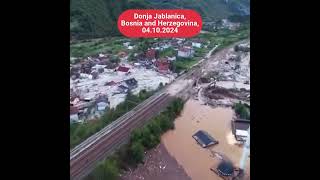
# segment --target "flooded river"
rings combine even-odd
[[[187,101],[180,117],[175,120],[175,130],[167,132],[162,137],[162,142],[170,153],[185,170],[190,177],[195,180],[215,180],[222,179],[210,170],[212,164],[212,153],[207,149],[201,148],[191,136],[199,130],[205,130],[219,142],[219,144],[209,148],[213,151],[221,153],[227,156],[238,168],[242,150],[238,145],[234,145],[235,141],[234,137],[231,132],[231,121],[233,114],[232,108],[212,108],[209,106],[201,105],[199,101],[190,100]]]

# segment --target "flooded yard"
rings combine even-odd
[[[238,167],[242,151],[242,148],[234,144],[236,142],[231,132],[231,122],[233,115],[233,110],[230,108],[212,108],[209,106],[201,105],[199,101],[190,100],[187,101],[180,117],[175,120],[175,130],[165,133],[162,137],[162,142],[170,153],[184,169],[191,178],[195,180],[217,180],[221,178],[211,171],[210,168],[213,164],[211,150],[222,154],[228,157],[233,162],[236,167]],[[206,131],[214,138],[220,142],[218,144],[205,149],[198,145],[191,136],[199,130],[203,130]]]

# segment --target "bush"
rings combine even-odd
[[[132,143],[129,149],[129,154],[131,159],[130,159],[132,163],[136,164],[142,162],[144,157],[144,146],[139,142],[141,141],[136,141]]]
[[[120,62],[120,58],[116,56],[112,56],[110,60],[111,63],[119,63]]]
[[[114,180],[118,179],[119,175],[119,170],[118,166],[117,161],[111,158],[105,161],[97,166],[93,172],[91,176],[94,179],[103,179]]]
[[[160,121],[160,127],[163,133],[164,132],[165,132],[170,129],[174,129],[174,123],[167,118],[163,119]]]
[[[162,84],[164,83],[160,82],[158,88],[158,89],[162,89],[164,85]]]
[[[151,130],[149,131],[156,136],[160,136],[161,135],[161,131],[160,124],[159,125],[158,121],[154,121],[156,120],[153,121],[149,124],[148,124],[147,128]]]
[[[234,106],[234,110],[237,116],[239,116],[239,118],[244,119],[250,119],[250,115],[249,110],[245,105],[240,102],[238,104],[237,102]]]
[[[116,154],[113,158],[109,158],[99,165],[91,174],[86,177],[86,180],[93,179],[117,179],[120,167],[124,168],[128,165],[136,166],[138,163],[143,162],[144,155],[144,151],[152,148],[159,144],[161,135],[163,133],[170,129],[174,128],[174,120],[176,115],[180,114],[183,107],[183,101],[180,99],[175,99],[171,104],[166,110],[155,117],[146,125],[142,128],[139,128],[133,131],[131,134],[129,145],[124,146],[118,150]]]

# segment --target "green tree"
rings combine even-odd
[[[158,89],[162,89],[164,85],[162,84],[164,83],[160,82],[158,88]]]
[[[134,55],[133,53],[130,53],[128,57],[128,61],[134,61],[135,60]]]
[[[87,127],[83,125],[80,125],[78,128],[76,133],[78,137],[82,138],[83,137],[87,134]]]
[[[151,140],[151,132],[148,127],[143,127],[142,132],[141,141],[144,147],[147,147],[145,148],[149,149],[151,145],[150,146]]]
[[[138,163],[143,161],[144,155],[144,148],[142,144],[141,145],[140,141],[136,141],[132,143],[129,150],[131,161],[132,159],[133,163]]]
[[[141,130],[139,129],[135,129],[131,134],[131,136],[130,141],[133,142],[137,142],[141,140],[142,134]]]
[[[91,176],[95,177],[92,179],[99,180],[103,180],[107,179],[110,180],[114,180],[118,179],[119,175],[119,168],[118,168],[116,160],[108,159],[101,163],[95,168],[95,169],[92,174],[94,174]]]
[[[168,130],[169,128],[170,130],[170,121],[166,119],[164,119],[160,121],[160,125],[162,132],[164,132]]]
[[[138,46],[138,51],[143,52],[147,51],[150,45],[149,41],[150,40],[141,38],[139,43]]]
[[[153,120],[150,124],[147,125],[149,126],[147,126],[151,133],[156,136],[160,136],[161,132],[160,123],[159,125],[158,121]]]
[[[234,106],[234,110],[237,115],[242,119],[250,119],[249,109],[243,104],[240,101],[238,104],[237,102]]]
[[[115,63],[119,63],[120,62],[120,58],[117,56],[113,56],[110,58],[110,62]]]
[[[148,148],[150,149],[156,147],[160,142],[160,133],[159,135],[151,134],[149,146]]]
[[[118,168],[116,160],[110,160],[112,159],[108,160],[107,160],[104,165],[106,178],[104,178],[110,180],[114,180],[118,179],[119,175],[119,168]]]

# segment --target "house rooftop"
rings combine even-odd
[[[137,80],[135,78],[132,78],[125,80],[125,83],[130,86],[135,85],[137,84]]]
[[[70,115],[75,114],[77,114],[79,111],[77,107],[71,106],[70,107]]]
[[[148,59],[152,59],[155,58],[156,52],[156,50],[154,49],[150,49],[146,52],[146,56]]]
[[[240,141],[244,141],[246,137],[248,137],[249,133],[248,135],[248,130],[250,126],[250,121],[248,120],[237,119],[231,122],[233,123],[231,124],[232,128],[232,132],[234,135],[236,139],[236,140]]]
[[[217,169],[219,173],[223,176],[231,176],[233,175],[234,169],[233,165],[230,161],[222,160],[220,164],[218,165]]]
[[[203,148],[213,145],[218,144],[218,141],[216,140],[206,132],[202,130],[200,130],[192,136]]]
[[[248,120],[237,119],[232,122],[232,123],[235,129],[238,130],[248,130],[250,125],[250,121]]]
[[[129,88],[123,85],[119,85],[121,86],[119,86],[117,87],[123,89],[127,89]]]
[[[189,47],[182,47],[178,49],[180,50],[179,51],[187,52],[191,50],[191,48]]]
[[[204,43],[206,41],[203,39],[198,38],[193,40],[192,41],[192,42],[199,43]]]
[[[114,81],[108,81],[110,82],[106,82],[105,85],[108,86],[112,86],[118,84]]]
[[[124,72],[128,72],[130,68],[121,66],[119,66],[117,70],[118,71]]]
[[[160,58],[156,60],[156,64],[161,63],[169,63],[169,61],[167,57],[164,57]]]

